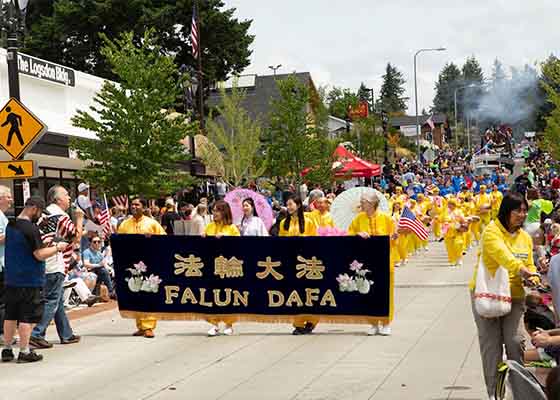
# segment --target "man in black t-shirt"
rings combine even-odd
[[[45,280],[45,265],[44,260],[55,255],[66,248],[67,243],[59,242],[49,247],[44,247],[39,229],[36,224],[45,206],[44,201],[38,197],[31,197],[26,201],[24,209],[15,221],[9,223],[6,231],[5,254],[5,290],[4,301],[6,309],[4,325],[4,331],[5,345],[0,356],[4,363],[14,360],[14,355],[11,345],[17,328],[19,335],[20,349],[17,362],[24,363],[40,361],[43,357],[29,349],[29,341],[33,325],[41,320],[43,310],[42,291]]]

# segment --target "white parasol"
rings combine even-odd
[[[345,191],[335,198],[331,206],[330,212],[335,224],[336,228],[347,230],[354,218],[360,211],[360,199],[364,193],[374,193],[379,199],[379,203],[378,210],[389,213],[389,205],[387,200],[382,193],[372,188],[366,187],[357,187]]]

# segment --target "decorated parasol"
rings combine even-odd
[[[234,224],[239,225],[241,222],[243,215],[242,202],[247,198],[252,198],[255,204],[255,208],[258,215],[264,223],[267,229],[270,229],[273,223],[273,212],[271,207],[264,196],[254,191],[247,189],[236,189],[227,193],[224,200],[230,205],[232,212]]]
[[[360,212],[360,199],[364,193],[375,193],[379,199],[379,210],[388,213],[390,212],[388,202],[384,195],[380,192],[372,188],[366,187],[357,187],[345,191],[335,198],[330,208],[331,215],[337,228],[347,230],[355,216]]]

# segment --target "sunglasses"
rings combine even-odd
[[[92,243],[101,243],[101,241],[99,240],[96,240],[92,241]]]

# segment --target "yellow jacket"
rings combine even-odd
[[[533,260],[533,244],[530,236],[522,228],[513,234],[509,233],[502,225],[499,220],[496,219],[489,224],[482,235],[482,255],[484,264],[492,276],[500,266],[506,268],[509,272],[510,283],[512,298],[517,299],[523,299],[525,296],[521,278],[519,273],[520,268],[524,267],[533,272],[537,272]],[[470,285],[470,289],[474,290],[476,283],[476,267]]]
[[[240,236],[240,233],[237,227],[233,224],[229,225],[225,225],[214,222],[212,222],[206,226],[205,231],[206,236],[215,236],[219,235],[224,236]]]
[[[361,232],[365,232],[372,236],[378,236],[391,235],[395,232],[395,228],[393,220],[388,214],[378,211],[371,217],[370,217],[364,212],[359,213],[354,219],[348,229],[349,235],[356,235]]]
[[[310,218],[315,224],[317,228],[332,227],[334,227],[334,222],[329,212],[325,212],[323,215],[319,210],[314,210],[314,211],[307,213],[306,216]]]
[[[316,236],[317,232],[316,231],[317,227],[315,223],[312,219],[307,216],[304,217],[305,222],[304,225],[304,232],[300,233],[298,217],[297,216],[292,216],[290,222],[288,230],[284,229],[285,218],[280,223],[279,236],[291,236],[289,237],[298,236]]]
[[[138,221],[135,217],[130,217],[121,223],[118,229],[118,234],[142,234],[165,235],[166,232],[162,226],[158,222],[151,218],[146,216],[142,216]]]

